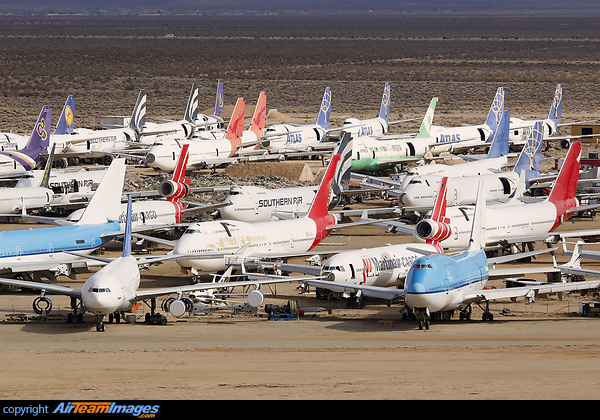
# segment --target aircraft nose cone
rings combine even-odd
[[[425,287],[422,283],[418,282],[410,282],[412,283],[406,285],[406,292],[412,294],[422,294],[426,292],[426,288]]]
[[[108,314],[112,313],[116,311],[118,307],[118,303],[116,303],[113,297],[108,293],[90,293],[85,296],[84,301],[84,305],[86,309],[90,312],[97,314],[99,313],[104,314]]]

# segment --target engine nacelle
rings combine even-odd
[[[39,315],[45,314],[49,314],[51,312],[52,306],[52,302],[48,297],[44,296],[40,296],[35,299],[34,298],[33,304],[32,306],[35,313]]]
[[[260,306],[264,301],[264,294],[261,290],[255,289],[248,293],[247,298],[248,304],[251,306],[256,308]]]
[[[429,219],[423,219],[416,224],[415,231],[415,235],[423,240],[431,240],[440,242],[450,237],[451,233],[451,227],[448,223],[439,222]]]
[[[158,191],[161,196],[169,198],[178,199],[187,196],[191,193],[191,188],[189,183],[183,183],[175,182],[171,180],[163,180],[158,187]]]

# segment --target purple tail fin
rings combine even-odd
[[[0,152],[3,155],[8,156],[16,161],[26,169],[24,170],[33,170],[39,161],[40,154],[46,154],[49,145],[51,124],[51,110],[47,104],[42,109],[35,126],[25,148],[15,151],[8,151]]]

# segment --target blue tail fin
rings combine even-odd
[[[198,89],[195,83],[193,83],[186,107],[184,118],[186,121],[193,124],[197,118],[198,110]]]
[[[39,160],[40,154],[45,154],[49,145],[51,122],[51,109],[46,104],[42,109],[35,126],[25,148],[15,151],[2,151],[0,154],[10,157],[19,163],[26,170],[34,170]]]
[[[535,176],[538,176],[541,164],[543,139],[543,123],[540,121],[536,121],[531,132],[531,134],[521,152],[513,170],[520,175],[524,173],[525,175],[526,187],[529,187],[529,179]]]
[[[128,195],[128,199],[127,208],[125,228],[124,232],[123,251],[122,256],[127,257],[131,255],[132,249],[132,240],[131,236],[132,230],[132,200],[131,195]]]
[[[486,120],[485,123],[494,133],[498,126],[501,116],[504,111],[504,87],[499,87],[496,93]]]
[[[389,122],[390,109],[391,97],[390,90],[390,86],[388,82],[386,82],[383,95],[380,109],[378,117],[383,119],[387,122]]]
[[[487,157],[489,159],[507,155],[509,151],[509,128],[510,118],[509,111],[507,110],[502,112],[498,125],[492,137],[490,148]]]
[[[139,93],[138,98],[131,116],[129,127],[133,130],[139,135],[142,131],[145,124],[146,106],[146,94],[144,89],[141,89]]]
[[[558,121],[561,117],[562,103],[562,87],[559,83],[556,88],[554,98],[548,117],[550,119]]]
[[[53,134],[62,135],[73,132],[74,124],[74,120],[75,102],[74,95],[69,95],[66,101],[61,114],[58,120],[55,130]]]
[[[328,86],[325,90],[322,101],[317,120],[317,124],[324,129],[328,130],[330,126],[331,100],[331,96],[330,89]]]
[[[214,115],[218,117],[222,117],[222,114],[225,108],[224,105],[224,100],[223,85],[220,79],[219,78],[218,82],[216,98],[214,111]]]

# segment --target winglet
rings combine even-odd
[[[214,115],[218,117],[222,117],[222,114],[225,108],[224,106],[224,102],[223,85],[220,79],[218,81],[216,98],[215,102]]]
[[[131,195],[129,193],[128,198],[126,218],[124,235],[123,248],[122,256],[127,257],[131,255],[132,249],[132,199]]]
[[[59,135],[63,135],[68,133],[72,133],[74,128],[74,120],[75,102],[74,95],[69,95],[66,101],[62,111],[59,117],[55,130],[52,134]]]
[[[325,90],[323,97],[316,124],[323,128],[323,129],[328,130],[330,126],[331,102],[331,94],[330,89],[328,86]]]

